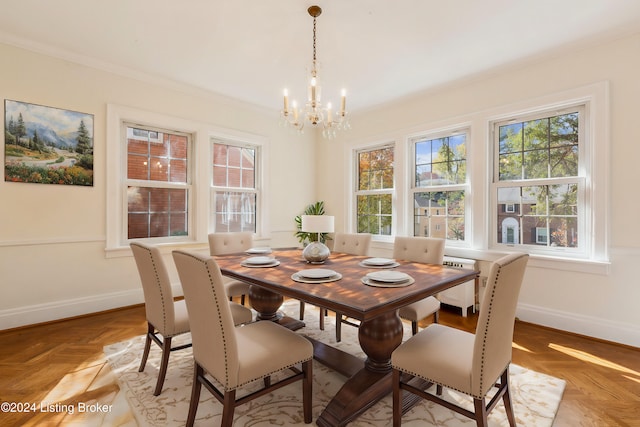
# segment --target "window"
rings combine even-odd
[[[587,169],[584,157],[584,133],[586,118],[584,104],[560,111],[543,112],[494,124],[496,155],[494,165],[494,188],[497,205],[496,216],[497,244],[517,245],[524,247],[549,249],[562,248],[566,251],[580,251],[584,245],[586,209],[584,202],[585,198]]]
[[[178,236],[185,236],[189,234],[189,209],[191,189],[188,164],[189,162],[190,136],[174,131],[146,129],[135,125],[126,124],[127,172],[125,181],[127,202],[127,239],[154,238],[168,238]]]
[[[356,157],[357,180],[356,191],[357,232],[388,236],[392,235],[392,203],[394,187],[394,146],[385,146],[379,148],[369,149],[358,151]]]
[[[257,198],[258,194],[256,162],[259,151],[257,146],[240,146],[220,141],[213,141],[213,179],[211,188],[212,196],[212,221],[215,232],[238,232],[247,231],[256,232],[256,220]]]
[[[465,197],[468,190],[467,177],[467,161],[466,157],[467,131],[444,136],[422,136],[411,139],[414,154],[412,171],[414,182],[412,190],[413,214],[413,235],[420,236],[443,238],[452,241],[465,241]]]
[[[171,248],[173,244],[206,246],[208,234],[215,231],[240,229],[256,231],[256,238],[270,238],[269,219],[263,212],[268,212],[268,199],[265,195],[264,176],[268,175],[269,142],[266,138],[191,120],[113,104],[107,104],[106,183],[106,257],[132,256],[129,246],[130,239],[146,239],[156,244]],[[224,150],[226,157],[218,155]]]

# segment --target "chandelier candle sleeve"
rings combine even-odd
[[[284,89],[284,114],[287,115],[288,113],[289,108],[288,91],[287,89]]]

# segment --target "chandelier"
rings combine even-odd
[[[289,97],[287,88],[284,91],[284,107],[282,111],[282,117],[285,124],[297,130],[302,133],[306,122],[310,123],[313,127],[323,126],[323,136],[330,139],[335,137],[336,130],[351,128],[347,120],[346,103],[346,91],[342,88],[340,107],[335,112],[332,108],[331,103],[327,103],[324,107],[321,101],[321,87],[319,83],[318,72],[318,63],[316,55],[316,19],[323,12],[319,6],[315,5],[308,8],[309,15],[313,17],[313,58],[308,88],[308,100],[304,106],[298,107],[296,101],[292,101],[291,108],[289,104]]]

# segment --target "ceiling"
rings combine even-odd
[[[184,84],[274,109],[281,109],[282,91],[287,86],[292,100],[306,95],[305,79],[312,57],[312,19],[307,12],[308,5],[318,4],[324,11],[317,21],[317,55],[322,67],[323,100],[337,102],[341,88],[347,88],[349,110],[353,112],[506,66],[549,55],[560,55],[568,50],[640,32],[640,1],[633,0],[239,0],[57,0],[0,0],[0,42],[25,48],[91,66],[143,79]]]

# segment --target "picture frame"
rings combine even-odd
[[[93,164],[94,118],[92,114],[5,99],[5,154],[4,173],[7,182],[93,186]]]

